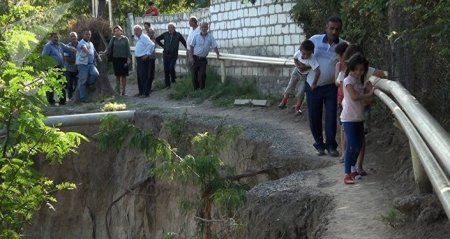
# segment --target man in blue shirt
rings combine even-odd
[[[311,87],[314,80],[314,72],[307,75],[307,84],[305,84],[305,88],[307,99],[310,128],[315,141],[313,145],[316,149],[319,156],[324,155],[326,149],[329,155],[335,157],[340,156],[337,150],[337,143],[335,139],[337,126],[337,88],[335,84],[334,74],[337,61],[335,50],[336,45],[343,41],[339,36],[342,29],[342,20],[338,17],[334,16],[327,19],[326,28],[326,34],[316,34],[309,39],[315,44],[314,53],[316,58],[320,66],[321,71],[316,89]],[[325,108],[325,143],[323,137],[322,116],[324,106]]]
[[[65,45],[65,44],[59,42],[59,37],[58,33],[54,32],[50,34],[50,38],[48,42],[44,46],[42,53],[42,55],[46,55],[52,57],[55,61],[55,68],[60,68],[61,70],[64,66],[64,51],[75,51],[75,49]],[[62,94],[59,99],[59,105],[65,105],[66,101],[66,93],[65,88],[66,88],[65,84],[62,90]],[[51,91],[46,93],[47,99],[50,105],[54,105],[55,104],[54,95],[54,91]],[[58,77],[58,81],[62,78]]]
[[[65,49],[64,53],[64,57],[66,72],[67,86],[67,90],[68,98],[71,99],[76,88],[78,79],[77,77],[78,71],[77,67],[75,63],[76,57],[76,52],[70,51],[66,51]],[[68,46],[76,48],[78,44],[78,36],[76,32],[70,32],[69,36],[70,42],[66,45]]]
[[[190,47],[191,51],[191,61],[193,65],[193,76],[192,78],[194,90],[201,89],[205,89],[206,73],[207,61],[207,57],[211,49],[215,50],[218,60],[220,55],[218,49],[217,44],[214,38],[208,31],[209,28],[208,23],[204,22],[201,25],[201,30],[200,34],[195,35],[193,39]]]
[[[96,67],[95,62],[96,60],[101,61],[95,48],[92,42],[90,41],[91,37],[91,31],[85,30],[83,33],[83,39],[79,42],[77,47],[76,62],[77,67],[78,71],[78,78],[80,102],[87,102],[87,93],[86,86],[93,86],[99,77],[99,73]]]

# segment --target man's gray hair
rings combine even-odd
[[[70,31],[69,36],[74,35],[75,37],[79,37],[78,36],[76,32],[71,32]]]
[[[175,29],[176,25],[174,22],[169,22],[168,25],[168,26],[172,25]]]
[[[142,27],[140,25],[136,25],[132,28],[134,29],[138,29],[142,30]]]

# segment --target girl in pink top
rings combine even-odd
[[[364,105],[370,99],[373,94],[374,89],[371,84],[366,84],[368,93],[365,93],[365,86],[364,81],[365,75],[368,69],[368,61],[360,54],[355,54],[348,61],[346,72],[346,77],[343,82],[344,101],[342,102],[343,106],[343,110],[340,117],[343,125],[345,134],[347,141],[346,149],[344,157],[344,169],[345,173],[344,180],[344,184],[354,184],[354,180],[358,175],[355,165],[362,146],[364,141]]]

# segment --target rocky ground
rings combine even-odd
[[[407,140],[400,130],[393,126],[393,120],[385,121],[381,124],[374,124],[367,136],[367,150],[365,167],[368,175],[354,185],[344,185],[343,180],[343,165],[335,158],[327,156],[316,157],[308,125],[307,115],[295,116],[290,110],[280,110],[276,106],[264,107],[240,107],[216,108],[209,102],[195,104],[188,100],[176,101],[168,99],[169,90],[161,90],[152,92],[149,98],[130,97],[137,92],[135,84],[131,81],[127,90],[128,96],[117,99],[126,104],[128,108],[143,112],[156,112],[164,117],[170,117],[187,112],[190,120],[198,124],[213,125],[222,122],[241,125],[244,129],[244,137],[267,145],[269,152],[267,165],[277,169],[267,182],[261,183],[251,189],[244,213],[253,213],[253,217],[249,217],[246,235],[253,235],[247,238],[321,238],[326,239],[353,238],[366,238],[370,239],[387,238],[450,238],[450,225],[439,204],[433,196],[420,197],[414,195],[414,184]],[[100,105],[90,104],[70,104],[66,106],[52,109],[52,114],[69,113],[77,113],[85,111],[98,111]]]

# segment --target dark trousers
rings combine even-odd
[[[149,71],[150,62],[148,58],[144,60],[140,57],[136,57],[137,70],[137,74],[138,88],[139,95],[149,95],[150,91]]]
[[[62,94],[59,99],[59,103],[60,105],[64,105],[66,102],[66,84],[64,84],[62,88]],[[51,91],[46,92],[46,96],[49,103],[50,104],[52,105],[55,104],[54,96],[54,92],[53,90]],[[61,80],[61,76],[58,76],[57,80],[59,81]],[[59,68],[61,67],[56,67]]]
[[[206,57],[202,57],[194,56],[194,60],[192,80],[194,90],[200,89],[204,89],[205,88],[206,76],[207,59]]]
[[[307,99],[310,129],[315,141],[314,146],[317,149],[325,150],[323,149],[334,150],[337,148],[337,143],[335,139],[337,126],[337,87],[333,84],[326,85],[318,87],[312,92],[310,85],[306,82],[305,87]],[[326,140],[324,145],[323,138],[322,116],[324,105],[325,107],[325,134]]]
[[[148,74],[149,84],[149,88],[148,86],[149,92],[147,93],[150,93],[152,88],[152,84],[154,80],[155,72],[155,60],[157,59],[149,59],[149,70]]]
[[[67,87],[67,91],[68,97],[70,100],[73,96],[73,94],[77,86],[78,81],[78,77],[77,76],[78,72],[74,72],[66,71]]]
[[[176,66],[177,57],[172,56],[165,54],[164,54],[163,59],[165,78],[165,83],[166,87],[170,87],[171,83],[175,83],[176,81],[175,64]]]

